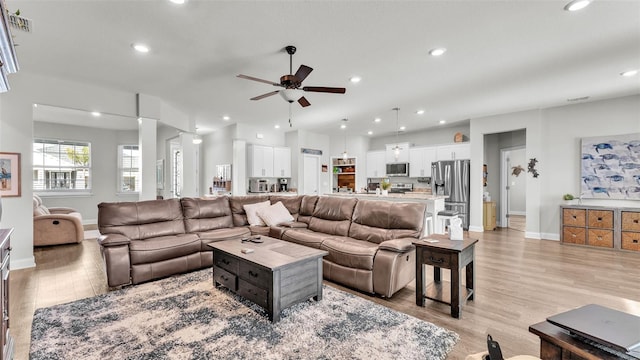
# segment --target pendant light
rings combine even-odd
[[[348,120],[349,119],[342,119],[342,123],[341,127],[344,132],[344,151],[342,154],[342,158],[345,160],[347,160],[348,156],[347,149],[347,143],[346,128],[347,128],[346,124]]]
[[[396,146],[393,148],[395,160],[398,161],[400,155],[400,151],[403,149],[399,146],[399,138],[398,140],[399,134],[399,111],[400,109],[401,108],[397,107],[392,109],[396,111]]]

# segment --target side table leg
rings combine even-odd
[[[461,272],[460,271],[459,260],[461,259],[457,258],[452,265],[451,270],[451,316],[455,318],[459,318],[461,310],[460,301]]]
[[[472,292],[468,299],[471,300],[475,299],[474,298],[475,292],[474,284],[475,286],[475,276],[474,267],[474,263],[472,260],[466,267],[466,287],[472,291]]]
[[[441,280],[441,268],[439,267],[434,267],[434,281],[436,282],[440,282]]]
[[[425,291],[425,283],[424,285],[425,277],[425,267],[422,263],[422,260],[419,255],[416,259],[416,305],[423,307],[425,306],[425,297],[424,299]]]

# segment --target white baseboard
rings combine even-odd
[[[469,230],[467,231],[474,232],[484,232],[484,228],[481,226],[469,226]]]
[[[526,215],[526,211],[514,211],[512,210],[508,213],[511,215],[527,216]]]
[[[97,219],[83,219],[82,224],[85,225],[93,225],[97,224]]]
[[[31,258],[21,259],[11,259],[10,266],[11,269],[14,270],[20,269],[31,268],[36,266],[35,261],[35,259],[32,255]]]
[[[538,232],[525,232],[525,238],[534,239],[542,239],[541,234]]]
[[[549,240],[560,241],[560,235],[557,233],[542,233],[541,235],[543,240]]]

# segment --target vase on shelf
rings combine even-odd
[[[382,191],[381,189],[381,195],[384,196],[388,196],[388,191],[387,189],[383,189]]]

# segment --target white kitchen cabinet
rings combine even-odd
[[[464,143],[460,144],[456,144],[444,145],[437,146],[437,152],[436,156],[438,161],[447,160],[451,160],[470,159],[471,155],[470,143]]]
[[[366,159],[366,174],[367,178],[380,178],[386,176],[386,151],[381,150],[379,151],[371,151],[367,152]]]
[[[409,162],[409,145],[411,145],[407,142],[403,143],[386,144],[386,163],[404,163]],[[396,158],[395,151],[396,145],[400,147],[399,154]]]
[[[273,147],[274,177],[284,177],[288,178],[291,177],[291,152],[290,148],[286,147]]]
[[[415,147],[409,149],[409,176],[413,178],[420,177],[431,177],[431,166],[432,162],[437,161],[437,147]]]
[[[248,158],[248,177],[274,177],[274,148],[270,146],[257,145],[253,144],[249,145]]]

